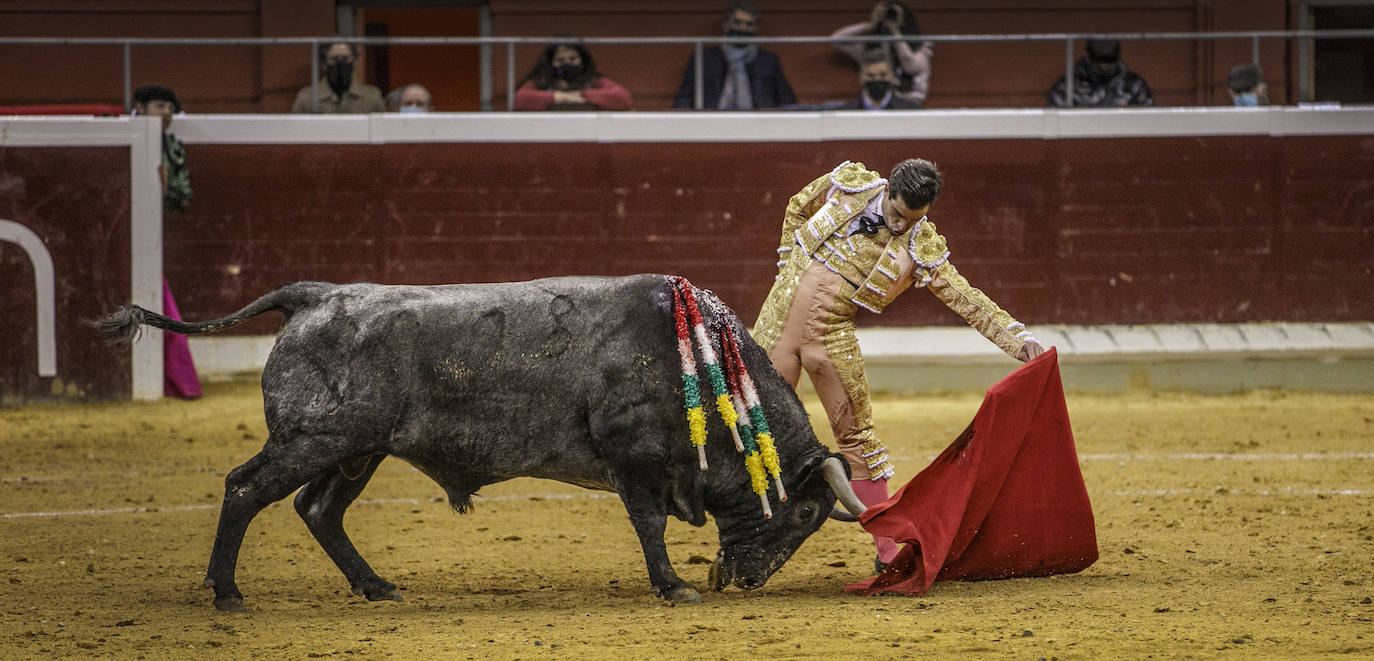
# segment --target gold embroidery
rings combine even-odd
[[[792,303],[801,275],[812,262],[812,258],[799,250],[794,250],[780,271],[764,303],[754,326],[750,332],[754,339],[767,351],[771,351],[779,339]]]
[[[918,224],[914,230],[910,240],[909,248],[913,257],[917,262],[919,266],[929,269],[937,267],[948,258],[948,251],[946,238],[939,234],[933,222],[926,220]]]
[[[1024,344],[1024,340],[1017,338],[1007,327],[1018,322],[980,290],[971,286],[952,264],[947,261],[934,270],[934,277],[927,286],[945,305],[965,319],[969,325],[1015,359]]]
[[[795,242],[794,232],[804,224],[825,204],[826,198],[824,194],[831,188],[830,174],[818,177],[796,194],[790,198],[784,217],[779,249],[784,250],[792,246]]]
[[[838,378],[845,390],[853,423],[851,432],[847,438],[839,438],[840,430],[835,428],[832,420],[832,433],[836,435],[836,445],[851,462],[852,479],[868,479],[875,473],[890,469],[891,464],[886,449],[878,438],[873,427],[871,406],[863,358],[854,332],[853,307],[836,300],[837,306],[827,320],[824,347]],[[855,453],[852,448],[857,445],[861,451]]]
[[[881,312],[895,298],[893,289],[897,282],[897,278],[901,269],[896,251],[904,249],[905,238],[899,236],[891,238],[884,246],[880,246],[876,240],[870,239],[863,253],[863,264],[873,264],[867,273],[859,275],[865,279],[854,296],[855,302],[873,312]],[[885,232],[880,232],[875,238]]]
[[[863,163],[855,162],[846,162],[835,169],[828,177],[835,186],[846,192],[856,192],[865,191],[876,187],[887,181],[876,173],[866,168]]]

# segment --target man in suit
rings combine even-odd
[[[780,107],[796,103],[796,97],[783,72],[780,61],[776,54],[759,48],[757,44],[726,42],[703,51],[703,109],[734,110],[749,110]],[[727,6],[722,28],[727,37],[754,37],[757,33],[759,11],[751,0],[732,0]],[[673,103],[673,108],[695,108],[696,69],[694,57],[689,57],[682,81]]]

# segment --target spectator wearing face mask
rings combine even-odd
[[[1227,85],[1234,106],[1259,106],[1268,105],[1267,86],[1264,81],[1261,66],[1254,64],[1242,64],[1234,67],[1229,71]]]
[[[357,57],[356,47],[349,43],[340,42],[321,46],[320,56],[324,69],[324,77],[313,85],[300,90],[291,109],[292,113],[360,113],[383,112],[387,109],[381,93],[377,87],[354,81],[354,67]],[[318,106],[312,108],[312,87]]]
[[[842,109],[859,110],[920,110],[920,106],[908,100],[899,94],[897,88],[897,78],[893,64],[886,51],[882,49],[871,49],[865,52],[860,70],[859,79],[862,90],[858,97],[845,105]]]
[[[784,73],[778,56],[753,44],[727,42],[702,51],[702,76],[703,110],[750,110],[796,105],[796,97]],[[754,3],[747,0],[733,0],[727,6],[722,26],[725,37],[755,37],[760,13]],[[673,103],[674,108],[695,108],[696,67],[694,57],[689,57],[680,86]]]
[[[1071,105],[1075,107],[1103,107],[1154,106],[1151,90],[1145,80],[1137,74],[1129,70],[1120,56],[1120,42],[1115,40],[1089,39],[1086,43],[1086,54],[1076,62],[1074,70],[1074,87]],[[1061,75],[1048,93],[1047,104],[1053,107],[1065,107],[1070,106],[1065,77]]]
[[[386,104],[388,112],[413,113],[427,113],[433,111],[432,96],[425,86],[413,83],[398,88],[389,93],[386,98]]]
[[[182,112],[181,104],[172,90],[164,86],[146,85],[133,91],[131,114],[159,117],[162,131],[162,154],[157,170],[163,193],[164,223],[170,224],[178,219],[181,212],[189,208],[192,194],[185,147],[171,131],[174,115]],[[186,336],[168,333],[163,342],[164,376],[164,392],[166,396],[195,400],[203,395],[202,390]],[[174,320],[182,320],[168,282],[164,276],[162,283],[163,313]]]
[[[547,46],[531,70],[522,80],[514,96],[514,109],[521,111],[596,110],[629,110],[632,104],[632,95],[627,89],[599,72],[590,53],[583,45],[575,43],[560,43]]]
[[[862,68],[870,51],[877,49],[885,51],[893,63],[894,85],[897,96],[917,108],[922,108],[927,97],[933,57],[933,43],[917,38],[922,33],[919,24],[907,3],[895,0],[885,0],[874,3],[868,21],[844,26],[834,32],[831,37],[853,37],[869,35],[907,37],[905,41],[879,42],[836,42],[836,48],[850,57]]]

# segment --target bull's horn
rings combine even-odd
[[[830,519],[845,522],[857,522],[858,518],[851,514],[847,511],[837,505],[828,515]]]
[[[845,472],[844,467],[838,458],[832,456],[823,461],[822,467],[826,480],[842,506],[852,515],[856,518],[867,509],[854,491]]]

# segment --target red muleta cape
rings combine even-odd
[[[864,595],[891,592],[925,594],[936,580],[974,580],[1037,576],[1082,571],[1098,558],[1093,515],[1079,466],[1064,399],[1056,349],[1051,348],[989,389],[973,422],[934,462],[881,504],[869,508],[860,518],[865,531],[905,543],[893,562],[879,575],[845,587],[848,591]]]

